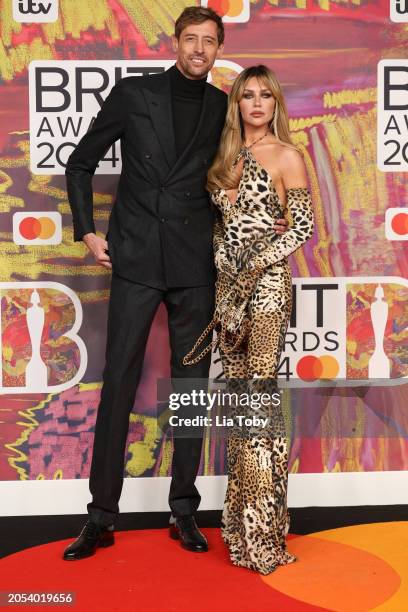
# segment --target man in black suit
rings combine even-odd
[[[73,215],[74,239],[84,241],[99,263],[112,271],[106,354],[101,397],[96,423],[90,481],[92,500],[88,505],[89,519],[77,540],[64,551],[64,559],[79,559],[93,554],[98,546],[107,546],[114,543],[113,524],[119,510],[118,504],[123,484],[124,455],[131,411],[141,374],[146,344],[153,318],[161,301],[167,306],[171,353],[171,378],[207,378],[210,365],[210,355],[192,368],[183,366],[182,359],[213,315],[215,272],[212,245],[213,214],[205,187],[207,171],[215,154],[225,119],[227,96],[220,90],[206,83],[208,73],[223,50],[224,30],[221,18],[209,8],[191,7],[183,11],[176,23],[174,48],[177,53],[177,64],[165,72],[148,76],[123,78],[113,87],[88,133],[84,136],[68,160],[66,171],[68,195]],[[172,537],[180,538],[184,548],[195,551],[207,551],[207,542],[195,523],[194,514],[200,502],[200,496],[194,484],[201,456],[202,438],[180,438],[174,438],[174,447],[169,502],[174,520],[170,527]],[[99,161],[111,145],[121,139],[122,169],[115,202],[110,217],[106,240],[96,235],[93,218],[92,177]]]
[[[121,79],[112,89],[89,131],[82,139],[68,160],[66,171],[68,194],[73,216],[74,239],[84,241],[99,263],[112,271],[105,364],[100,404],[97,416],[90,479],[92,502],[88,504],[89,519],[78,538],[64,551],[64,560],[80,559],[92,555],[98,546],[108,546],[114,543],[113,523],[119,511],[118,505],[123,483],[124,455],[131,411],[141,374],[146,344],[153,319],[160,302],[167,306],[171,353],[171,379],[207,379],[211,355],[194,366],[182,366],[182,359],[213,315],[215,271],[212,246],[213,212],[205,187],[207,171],[216,152],[225,119],[228,96],[205,81],[208,73],[223,50],[224,30],[221,18],[211,9],[196,6],[185,9],[176,22],[173,42],[177,57],[176,65],[161,74]],[[194,483],[200,462],[202,438],[180,438],[174,438],[174,446],[169,503],[172,513],[170,535],[190,551],[207,551],[207,541],[196,525],[194,515],[201,500]],[[110,217],[106,240],[96,235],[93,217],[92,177],[99,161],[117,139],[121,140],[122,168],[116,198]]]

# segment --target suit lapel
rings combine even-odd
[[[171,98],[170,78],[166,71],[163,75],[163,87],[158,91],[153,91],[149,89],[143,89],[150,114],[154,129],[168,164],[169,168],[169,172],[165,179],[168,180],[182,165],[195,145],[210,135],[213,127],[220,117],[217,111],[218,103],[218,99],[211,86],[206,85],[204,92],[203,101],[200,116],[193,135],[180,157],[178,159],[176,150]]]
[[[206,85],[204,92],[203,101],[200,116],[193,135],[189,142],[189,143],[175,163],[166,179],[167,181],[182,165],[195,145],[204,138],[208,137],[211,133],[212,128],[215,122],[219,119],[219,115],[217,112],[217,99],[213,92],[212,87]]]
[[[175,145],[175,141],[171,100],[170,81],[169,77],[165,72],[163,75],[164,86],[160,92],[144,89],[144,94],[149,110],[154,129],[163,151],[170,170],[177,161],[177,154]]]

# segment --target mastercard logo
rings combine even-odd
[[[385,232],[387,240],[408,240],[408,208],[399,208],[390,208],[386,210],[385,219]]]
[[[27,217],[22,220],[19,226],[19,230],[21,235],[28,240],[32,240],[38,238],[46,240],[52,237],[56,230],[56,226],[53,220],[46,217],[41,217],[37,218],[33,217]]]
[[[394,232],[401,236],[408,235],[408,213],[397,213],[393,218],[391,222],[391,226]]]
[[[23,245],[31,245],[60,244],[62,239],[62,223],[60,213],[56,212],[32,212],[28,213],[15,213],[13,217],[13,239],[16,244]]]
[[[212,9],[227,22],[246,22],[249,20],[250,12],[250,0],[206,0],[200,3],[201,5]]]
[[[318,357],[311,355],[302,357],[296,364],[296,371],[299,378],[305,381],[312,382],[318,380],[330,380],[336,378],[340,369],[337,359],[330,355],[325,355]]]

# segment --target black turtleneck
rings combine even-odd
[[[169,69],[170,77],[174,129],[177,154],[179,158],[194,134],[198,121],[200,117],[202,104],[207,77],[200,79],[190,79],[184,76],[175,65]]]

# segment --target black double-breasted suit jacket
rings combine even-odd
[[[95,231],[93,216],[92,178],[98,163],[112,144],[120,138],[122,166],[116,197],[109,219],[107,238],[113,271],[126,279],[160,289],[209,285],[215,281],[212,240],[214,213],[208,193],[205,188],[207,172],[216,152],[225,119],[227,100],[225,93],[210,84],[205,85],[201,115],[193,137],[181,156],[177,159],[171,102],[170,77],[167,72],[146,76],[124,78],[115,85],[106,99],[91,128],[81,140],[69,158],[66,169],[68,196],[73,216],[74,240],[81,240],[84,234]]]

